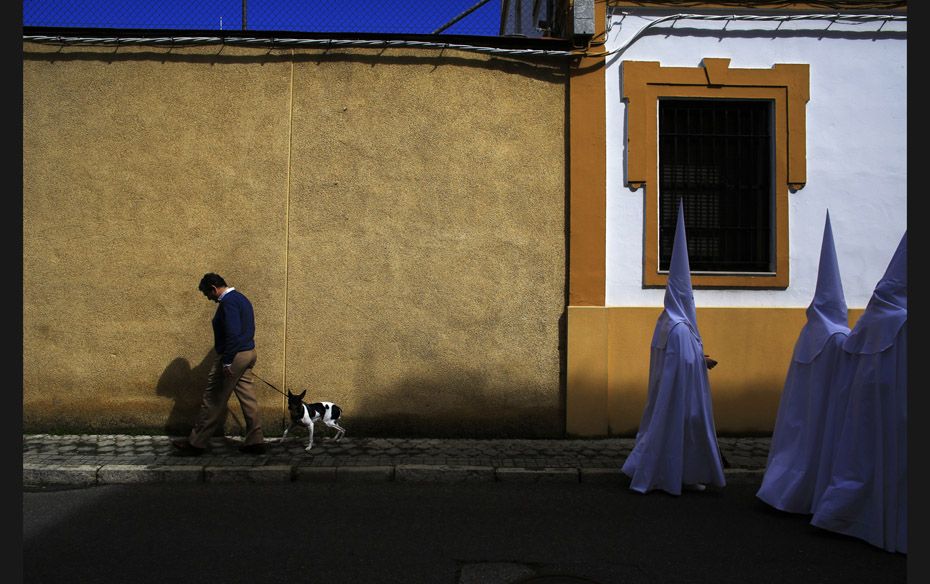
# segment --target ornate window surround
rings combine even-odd
[[[622,96],[627,105],[626,186],[634,190],[645,187],[645,212],[643,282],[644,287],[665,287],[667,275],[658,271],[658,192],[649,185],[658,185],[658,136],[657,105],[660,97],[675,97],[717,99],[760,99],[773,101],[775,143],[774,147],[775,245],[775,272],[771,274],[692,274],[692,282],[695,287],[748,288],[785,289],[789,282],[788,192],[802,189],[806,183],[806,104],[809,100],[809,64],[776,64],[770,69],[730,69],[728,58],[704,58],[700,67],[661,67],[660,62],[626,61],[622,67]]]

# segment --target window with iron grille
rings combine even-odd
[[[774,273],[775,262],[772,101],[762,100],[661,98],[658,105],[659,141],[659,271],[665,273],[669,269],[679,200],[683,201],[691,273]]]
[[[643,190],[643,287],[666,286],[678,201],[683,200],[692,280],[694,288],[733,288],[786,289],[789,284],[789,195],[806,185],[806,105],[809,100],[809,64],[776,64],[766,69],[730,68],[730,59],[704,57],[698,67],[664,67],[656,61],[623,61],[621,94],[626,105],[625,185],[632,190]]]

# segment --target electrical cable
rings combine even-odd
[[[792,15],[746,15],[730,14],[726,15],[708,14],[690,14],[678,13],[657,18],[635,33],[624,45],[612,50],[598,53],[588,53],[588,56],[609,56],[624,52],[648,31],[657,25],[667,22],[675,23],[681,20],[738,21],[770,21],[783,22],[807,20],[826,20],[832,23],[841,22],[845,24],[862,24],[880,21],[907,21],[907,16],[867,14],[814,14]],[[633,14],[626,12],[620,12],[620,17],[633,16]]]

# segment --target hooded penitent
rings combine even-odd
[[[707,483],[722,487],[725,483],[716,437],[708,377],[701,338],[697,326],[695,306],[692,291],[682,204],[680,203],[663,310],[656,324],[651,346],[649,378],[646,403],[633,450],[620,470],[631,478],[630,488],[641,493],[657,489],[679,496],[683,484]]]
[[[814,504],[812,524],[818,527],[858,538],[889,551],[907,553],[907,297],[906,232],[882,278],[877,285],[867,306],[843,346],[845,359],[836,381],[848,394],[848,401],[835,447],[828,483],[822,495]]]
[[[825,222],[815,294],[807,310],[807,321],[796,342],[780,401],[765,472],[757,497],[779,510],[807,514],[812,513],[812,504],[826,488],[835,440],[846,404],[844,388],[833,383],[834,374],[838,369],[843,356],[842,347],[849,333],[847,311],[828,211]]]

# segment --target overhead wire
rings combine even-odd
[[[494,47],[456,43],[394,39],[315,39],[276,37],[264,38],[252,37],[186,36],[143,37],[94,37],[35,35],[24,35],[23,40],[37,43],[75,45],[174,45],[208,45],[212,44],[285,47],[311,46],[329,48],[354,47],[367,48],[421,48],[454,49],[494,54],[545,56],[565,57],[575,55],[576,51],[522,48],[524,49]]]
[[[775,21],[780,22],[805,21],[825,21],[855,25],[881,21],[907,21],[907,15],[885,14],[840,13],[778,15],[774,14],[720,14],[676,13],[656,18],[648,23],[631,36],[622,46],[608,51],[595,51],[591,49],[605,47],[609,33],[616,21],[601,33],[589,39],[585,47],[568,50],[525,48],[505,48],[472,44],[400,39],[361,39],[215,36],[167,36],[145,37],[42,35],[23,35],[23,41],[50,44],[73,45],[152,45],[189,46],[218,44],[231,45],[281,47],[362,48],[420,48],[449,49],[516,56],[569,57],[587,57],[610,56],[624,52],[635,42],[660,25],[666,23],[674,24],[683,20],[726,21]],[[612,15],[624,17],[636,15],[631,12],[621,11]],[[692,2],[681,2],[677,4],[696,4]]]
[[[907,17],[899,15],[873,14],[816,14],[782,15],[767,14],[763,15],[745,14],[695,14],[677,13],[660,17],[648,23],[631,36],[623,45],[608,51],[593,53],[588,52],[588,56],[609,56],[625,52],[631,45],[652,29],[658,25],[669,22],[673,24],[681,20],[729,21],[767,21],[786,22],[808,20],[828,21],[832,23],[839,22],[856,25],[880,21],[907,21]],[[619,16],[623,17],[635,15],[628,12],[620,12]]]

